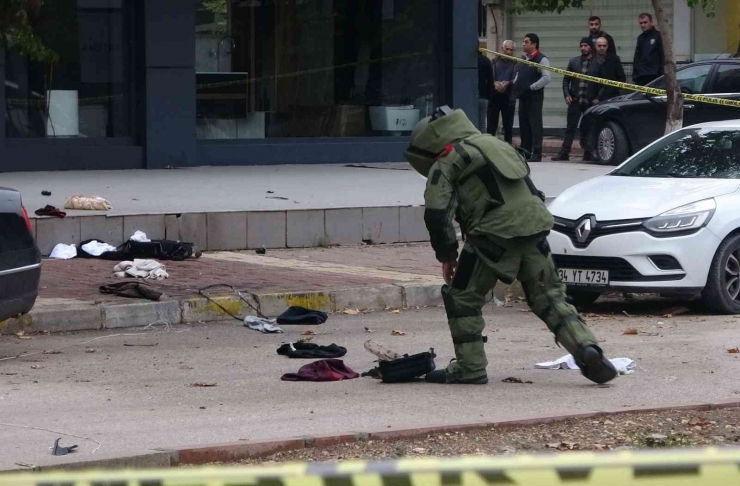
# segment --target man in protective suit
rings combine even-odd
[[[521,155],[510,145],[488,134],[481,134],[462,111],[443,107],[437,109],[433,115],[424,119],[415,127],[405,156],[414,169],[427,179],[425,194],[425,221],[437,259],[442,263],[445,282],[442,293],[456,356],[446,370],[436,370],[426,375],[426,380],[434,383],[487,384],[484,324],[481,311],[487,294],[499,280],[510,285],[517,278],[521,283],[532,311],[545,322],[557,341],[571,353],[585,377],[597,383],[605,383],[616,377],[618,373],[597,344],[596,338],[572,305],[567,302],[565,288],[556,271],[546,238],[553,225],[553,217],[544,204],[544,195],[536,189],[529,176],[529,167]],[[459,223],[465,243],[458,261],[458,243],[453,218]]]

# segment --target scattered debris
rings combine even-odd
[[[268,196],[265,198],[269,199],[284,200],[289,200],[288,198],[277,196]]]
[[[549,443],[544,447],[555,449],[561,451],[576,450],[580,450],[580,444],[573,442],[561,442],[559,443]]]
[[[190,366],[185,364],[181,364],[178,368],[182,370],[190,370],[194,369],[194,368]]]
[[[645,438],[645,444],[650,447],[666,447],[667,443],[668,436],[661,434],[651,434]]]
[[[88,348],[84,351],[89,354],[96,353],[97,351],[97,349],[93,348]]]
[[[31,368],[32,369],[36,370],[41,369],[42,369],[44,368],[40,365],[32,365]]]
[[[256,254],[263,255],[264,255],[268,252],[267,251],[265,247],[266,246],[262,246],[262,247],[256,250]]]
[[[56,456],[61,456],[66,455],[71,452],[74,452],[78,445],[67,446],[67,447],[58,445],[61,438],[57,438],[54,443],[52,450],[52,454]]]
[[[274,191],[269,190],[268,189],[267,194],[274,194]]]
[[[635,317],[631,315],[627,312],[627,311],[622,311],[623,314],[628,317]]]
[[[15,335],[18,339],[25,340],[29,340],[33,339],[29,336],[26,336],[23,331],[21,331],[15,334]]]
[[[308,342],[312,341],[313,337],[314,336],[309,336],[302,338],[297,341],[303,343],[308,343]]]
[[[314,336],[319,334],[314,331],[308,330],[301,333],[303,334],[301,335],[306,336]]]
[[[529,381],[524,381],[519,378],[513,377],[509,377],[502,380],[503,383],[507,383],[526,384],[533,384],[533,382],[528,380]]]
[[[344,310],[340,311],[342,314],[351,315],[356,315],[360,314],[360,311],[357,309],[342,309]]]
[[[400,310],[399,309],[395,309],[390,312],[393,314],[400,314]]]
[[[740,348],[736,347],[737,348],[728,349],[727,352],[731,354],[736,354],[740,353]]]
[[[187,386],[190,386],[188,387],[199,388],[216,387],[217,383],[194,382]]]
[[[389,361],[397,359],[403,357],[399,353],[388,348],[383,345],[372,340],[369,340],[364,343],[364,348],[369,352],[377,357],[381,360]]]
[[[406,336],[406,332],[399,330],[393,330],[391,333],[391,335],[396,336]]]
[[[124,346],[129,347],[153,347],[158,345],[158,343],[144,344],[136,344],[124,343]]]
[[[46,350],[42,353],[46,355],[54,355],[63,354],[63,352],[58,350]]]
[[[666,314],[661,317],[666,318],[672,318],[672,317],[685,314],[689,312],[689,309],[685,307],[681,306],[677,307],[674,307],[668,310]]]
[[[623,333],[623,335],[638,335],[638,330],[634,328],[627,328]]]
[[[16,462],[15,465],[22,467],[31,468],[35,468],[36,466],[36,465],[23,462]]]
[[[46,196],[51,196],[52,194],[52,192],[47,190],[43,190],[41,193],[41,195]]]
[[[365,332],[370,333],[376,332],[374,330],[369,328],[370,327],[364,327]]]

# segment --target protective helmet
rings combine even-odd
[[[432,166],[448,144],[480,133],[461,109],[451,110],[447,105],[436,109],[432,116],[424,118],[417,124],[412,133],[409,147],[404,153],[405,157],[415,170],[426,178]]]

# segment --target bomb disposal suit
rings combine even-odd
[[[544,203],[544,195],[536,189],[529,176],[530,170],[524,158],[510,145],[490,135],[480,133],[462,111],[442,107],[415,127],[405,156],[414,169],[427,178],[424,218],[437,259],[442,262],[446,281],[442,293],[456,357],[445,370],[433,371],[426,376],[427,381],[439,383],[487,384],[484,324],[481,312],[487,295],[499,280],[510,285],[515,279],[520,281],[532,311],[545,322],[557,341],[570,352],[586,377],[598,383],[608,382],[618,374],[597,345],[596,338],[566,297],[565,286],[560,280],[553,263],[546,237],[553,226],[553,218]],[[458,221],[465,243],[458,260],[458,242],[452,218]]]

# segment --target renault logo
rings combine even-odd
[[[575,231],[577,240],[580,243],[586,243],[590,235],[593,228],[593,225],[590,217],[580,222],[577,226]]]

